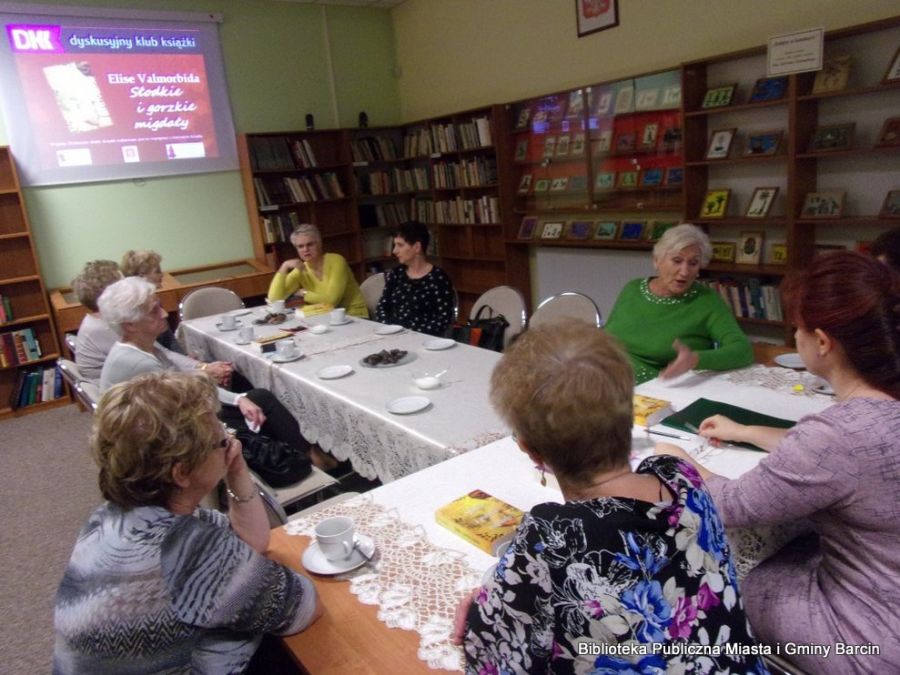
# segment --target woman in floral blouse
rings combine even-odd
[[[604,332],[577,322],[571,325],[528,330],[506,353],[491,376],[492,402],[513,430],[523,452],[556,475],[566,503],[539,503],[525,518],[489,582],[474,591],[459,607],[455,638],[465,646],[467,669],[471,673],[618,672],[766,673],[758,646],[750,633],[722,525],[708,492],[692,466],[670,457],[649,457],[633,472],[629,463],[632,422],[632,373],[627,357]]]
[[[376,321],[388,324],[398,324],[410,329],[433,335],[442,335],[453,321],[455,312],[455,293],[451,280],[445,271],[427,261],[426,254],[431,237],[426,226],[418,221],[409,221],[402,224],[394,235],[393,253],[400,264],[386,274],[385,287],[376,309]]]

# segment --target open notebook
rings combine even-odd
[[[728,417],[739,424],[767,426],[786,429],[795,426],[794,421],[784,419],[760,413],[744,408],[726,403],[704,398],[699,398],[682,410],[665,418],[660,424],[676,429],[693,433],[700,425],[703,420],[713,415],[720,414]],[[762,450],[758,446],[748,443],[732,443],[737,446],[757,450]],[[689,425],[693,426],[692,430]]]

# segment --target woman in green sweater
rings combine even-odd
[[[314,224],[301,224],[291,233],[290,240],[298,254],[298,258],[287,260],[283,263],[271,281],[267,297],[271,301],[284,299],[297,293],[306,304],[328,303],[333,306],[346,308],[348,315],[369,318],[365,300],[347,262],[339,253],[323,253],[322,235]]]
[[[752,348],[730,309],[715,291],[695,281],[699,272],[711,259],[711,245],[705,233],[694,225],[682,224],[666,231],[652,250],[657,276],[632,280],[622,289],[606,324],[606,330],[620,341],[630,355],[637,384],[656,377],[673,378],[693,369],[727,370],[749,365],[753,360]]]

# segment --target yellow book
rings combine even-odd
[[[634,418],[635,425],[648,427],[656,424],[669,415],[673,413],[670,402],[665,400],[645,396],[638,394],[634,394],[633,398]]]
[[[511,540],[523,517],[523,512],[515,507],[480,490],[473,491],[438,509],[435,516],[438,523],[487,553],[495,556],[499,549]]]

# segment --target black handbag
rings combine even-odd
[[[464,324],[454,324],[446,331],[445,336],[459,342],[499,352],[503,352],[505,330],[510,325],[502,314],[494,315],[493,309],[487,305],[481,305],[475,317]],[[486,310],[489,316],[482,317]]]
[[[284,487],[299,482],[311,473],[311,463],[306,454],[286,443],[261,434],[254,433],[248,429],[237,429],[236,436],[242,445],[244,459],[251,470],[257,474],[270,486],[276,488]]]

